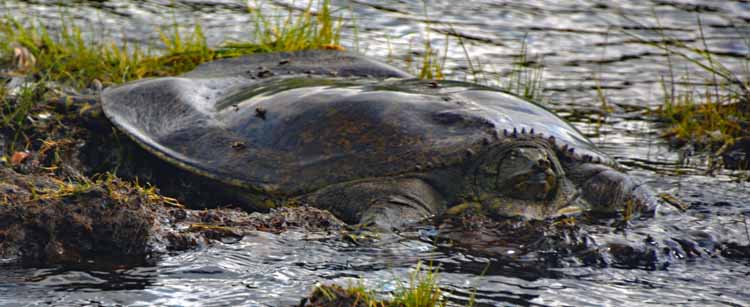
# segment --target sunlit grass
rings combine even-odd
[[[343,17],[333,17],[330,7],[330,0],[326,0],[321,3],[318,11],[314,14],[311,0],[304,11],[296,16],[290,9],[287,13],[285,18],[270,19],[263,14],[260,8],[249,10],[255,17],[254,30],[256,41],[251,44],[235,43],[227,45],[231,47],[250,47],[255,52],[294,51],[312,49],[343,49],[340,45],[341,31],[343,23]]]
[[[438,286],[438,274],[437,269],[430,266],[425,268],[422,262],[418,262],[415,268],[409,275],[408,281],[397,281],[398,287],[391,295],[391,299],[387,300],[378,299],[374,290],[368,288],[361,282],[357,284],[346,287],[342,287],[334,285],[326,285],[317,287],[311,296],[324,299],[326,303],[335,305],[335,302],[348,302],[353,306],[378,307],[433,307],[446,305],[442,291]],[[473,305],[473,298],[470,302],[471,306]]]
[[[690,143],[696,146],[714,150],[743,137],[750,137],[750,79],[742,77],[725,66],[709,48],[706,42],[700,17],[697,20],[698,41],[702,46],[693,46],[668,35],[662,30],[658,31],[662,39],[656,43],[629,32],[624,32],[644,45],[651,46],[666,52],[669,75],[661,80],[663,99],[662,105],[653,112],[669,124],[665,136],[675,139],[681,143]],[[702,81],[686,73],[682,80],[676,80],[674,69],[674,58],[681,59],[706,73]],[[750,68],[750,54],[745,60],[745,66]],[[708,85],[698,87],[694,81],[698,81]],[[742,39],[750,46],[750,36]],[[658,25],[660,20],[656,19]]]
[[[64,180],[50,176],[50,180],[57,186],[52,188],[37,188],[32,186],[30,198],[22,201],[30,202],[52,200],[56,200],[75,197],[78,195],[86,194],[98,189],[118,204],[125,204],[134,197],[139,198],[143,203],[168,205],[175,207],[183,207],[176,199],[164,196],[159,194],[155,187],[149,185],[143,186],[136,180],[133,182],[128,182],[121,179],[110,173],[106,173],[90,178],[82,177],[74,179]]]
[[[93,39],[84,35],[81,27],[63,18],[59,29],[52,31],[40,22],[18,19],[12,16],[0,17],[0,65],[10,70],[10,76],[27,76],[27,82],[19,88],[11,90],[0,84],[0,132],[12,138],[6,148],[11,153],[16,149],[17,141],[29,133],[33,123],[29,118],[33,109],[45,103],[44,94],[47,90],[45,84],[50,81],[75,89],[94,88],[98,85],[108,86],[148,77],[171,76],[186,72],[205,62],[259,52],[294,51],[306,49],[339,48],[340,33],[342,25],[341,18],[334,18],[330,9],[329,1],[323,1],[313,15],[312,0],[305,10],[296,15],[289,11],[287,17],[267,18],[258,11],[250,12],[256,16],[257,24],[248,26],[248,42],[225,42],[216,47],[209,46],[201,26],[196,24],[189,32],[177,24],[161,29],[155,29],[161,39],[146,48],[128,43]]]
[[[430,267],[424,268],[420,261],[410,275],[407,283],[400,283],[398,288],[391,302],[394,306],[420,307],[445,306],[445,302],[442,299],[442,292],[438,285],[438,273],[436,268]]]
[[[297,18],[290,11],[286,18],[268,19],[258,10],[253,12],[257,22],[249,33],[255,33],[254,39],[243,42],[227,42],[217,47],[209,47],[200,25],[196,25],[191,31],[180,31],[181,27],[176,24],[169,28],[158,30],[163,48],[159,49],[152,45],[147,48],[121,43],[98,41],[85,38],[80,27],[64,19],[61,29],[54,33],[39,22],[23,22],[11,16],[0,18],[0,57],[3,63],[11,62],[14,44],[27,49],[35,57],[36,62],[30,73],[43,76],[50,80],[67,82],[78,88],[90,86],[96,79],[104,85],[116,84],[147,77],[175,75],[189,71],[202,63],[228,57],[232,57],[259,52],[294,51],[308,49],[339,48],[339,43],[342,19],[333,17],[328,0],[324,1],[315,15],[312,11],[312,2]]]
[[[665,98],[662,106],[657,109],[657,114],[668,122],[670,126],[665,136],[675,137],[683,142],[690,142],[714,148],[739,137],[750,135],[747,127],[750,122],[750,114],[747,107],[736,97],[725,92],[717,92],[711,89],[707,89],[702,93],[697,92],[693,89],[686,89],[673,96],[669,95],[673,91],[664,86]]]

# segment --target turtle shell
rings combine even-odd
[[[386,177],[458,163],[464,158],[467,150],[477,150],[489,141],[508,141],[502,130],[532,130],[547,136],[554,136],[559,144],[568,144],[580,152],[604,159],[608,159],[572,126],[543,107],[493,88],[457,81],[436,82],[417,80],[407,73],[364,57],[337,51],[262,54],[207,63],[182,76],[141,80],[105,90],[102,95],[103,110],[111,122],[152,153],[185,169],[234,185],[273,194],[298,195],[337,183],[373,177]]]

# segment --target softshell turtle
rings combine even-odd
[[[180,167],[242,189],[248,197],[248,206],[259,208],[285,201],[305,203],[332,211],[347,222],[373,223],[386,228],[395,227],[443,212],[449,206],[467,201],[479,203],[501,215],[542,219],[574,207],[588,210],[611,211],[630,205],[648,206],[654,203],[648,188],[624,173],[616,162],[598,149],[575,128],[543,107],[495,88],[457,81],[424,81],[391,66],[354,54],[335,51],[304,51],[306,52],[260,54],[206,63],[181,76],[140,80],[105,90],[102,94],[103,110],[111,122],[150,152]]]

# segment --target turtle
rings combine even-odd
[[[152,154],[168,162],[242,192],[248,210],[263,210],[286,203],[300,203],[329,210],[347,223],[369,225],[382,229],[395,229],[439,215],[452,206],[468,202],[478,204],[500,216],[544,219],[577,209],[612,213],[629,206],[650,207],[656,203],[651,188],[625,173],[622,167],[570,124],[541,105],[491,86],[451,80],[420,80],[405,71],[367,57],[345,51],[317,50],[258,54],[207,62],[180,76],[144,79],[104,89],[100,98],[105,116],[119,129]]]

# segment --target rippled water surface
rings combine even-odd
[[[661,126],[636,112],[643,107],[661,104],[660,80],[668,75],[668,61],[662,51],[633,41],[633,34],[656,42],[664,38],[657,30],[691,44],[702,44],[697,25],[700,16],[706,45],[735,73],[744,74],[750,34],[750,2],[744,0],[704,1],[645,0],[641,1],[426,1],[358,1],[332,1],[347,22],[343,42],[351,50],[358,40],[360,52],[406,67],[404,60],[420,50],[426,36],[441,53],[449,32],[446,66],[450,78],[475,80],[503,85],[525,41],[530,59],[543,68],[544,101],[571,121],[605,151],[632,169],[631,174],[645,179],[660,192],[670,192],[692,206],[687,211],[634,222],[626,232],[614,232],[599,228],[588,230],[597,243],[624,240],[645,242],[649,236],[667,241],[688,238],[698,244],[698,255],[664,254],[656,268],[575,265],[528,267],[505,258],[480,256],[429,243],[429,230],[363,247],[335,240],[310,239],[299,233],[277,235],[261,233],[238,242],[164,257],[155,266],[110,270],[90,266],[36,269],[4,268],[0,273],[0,305],[169,305],[173,306],[242,305],[282,306],[296,304],[317,282],[362,280],[380,291],[396,289],[395,279],[403,278],[419,259],[439,264],[441,284],[453,304],[464,304],[471,293],[476,293],[478,305],[591,305],[638,306],[649,304],[725,305],[746,306],[750,303],[750,259],[724,257],[709,253],[711,242],[731,242],[741,245],[750,245],[746,219],[750,212],[750,184],[736,180],[741,173],[726,171],[708,174],[702,157],[690,157],[669,148],[659,136]],[[72,17],[93,35],[138,42],[157,42],[157,27],[200,22],[213,45],[229,39],[251,39],[253,18],[244,2],[211,0],[165,1],[0,1],[1,10],[17,17],[34,17],[54,28],[62,15]],[[271,15],[304,8],[304,1],[250,2],[250,6]],[[671,58],[677,75],[690,74],[690,82],[703,83],[703,74],[687,63]],[[602,91],[614,112],[603,118],[598,90]],[[476,75],[469,71],[485,71]]]

